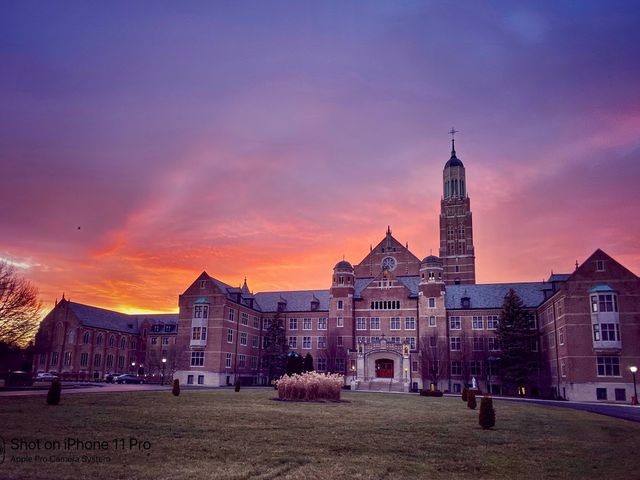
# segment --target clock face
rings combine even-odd
[[[397,264],[395,258],[391,257],[385,257],[382,261],[381,265],[383,270],[393,271],[396,268]]]

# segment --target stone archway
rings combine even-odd
[[[375,360],[375,378],[388,378],[390,379],[394,377],[394,360],[387,358],[380,358]]]

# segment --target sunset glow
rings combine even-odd
[[[137,2],[76,3],[18,2],[3,6],[0,18],[0,167],[0,258],[8,260],[39,288],[46,309],[63,293],[75,301],[130,313],[177,311],[178,297],[203,270],[230,285],[240,285],[245,277],[252,291],[329,288],[333,265],[344,257],[355,265],[383,238],[387,227],[420,258],[438,251],[442,169],[450,153],[448,130],[457,127],[456,151],[465,165],[473,214],[478,282],[538,281],[554,272],[570,272],[599,247],[638,275],[640,266],[640,10],[635,2],[469,2],[216,2],[184,5]]]

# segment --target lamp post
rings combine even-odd
[[[634,388],[634,395],[632,398],[632,405],[637,405],[638,403],[637,385],[636,382],[636,373],[638,369],[637,366],[632,366],[631,365],[630,370],[632,372]]]
[[[165,372],[165,368],[167,359],[166,358],[162,358],[162,376],[161,385],[164,385]]]
[[[352,373],[352,377],[354,381],[356,377],[356,367],[357,366],[353,365],[351,367]]]
[[[408,382],[408,368],[406,367],[404,368],[405,378],[405,382]]]
[[[134,361],[131,364],[132,370],[135,374],[135,368],[136,362]]]

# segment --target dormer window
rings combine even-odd
[[[461,307],[465,309],[469,309],[470,307],[470,298],[468,297],[463,297],[461,300]]]
[[[277,310],[280,312],[284,311],[286,307],[286,303],[282,301],[279,301],[277,305]]]
[[[311,311],[317,311],[319,308],[319,302],[315,301],[312,301],[311,304]]]

